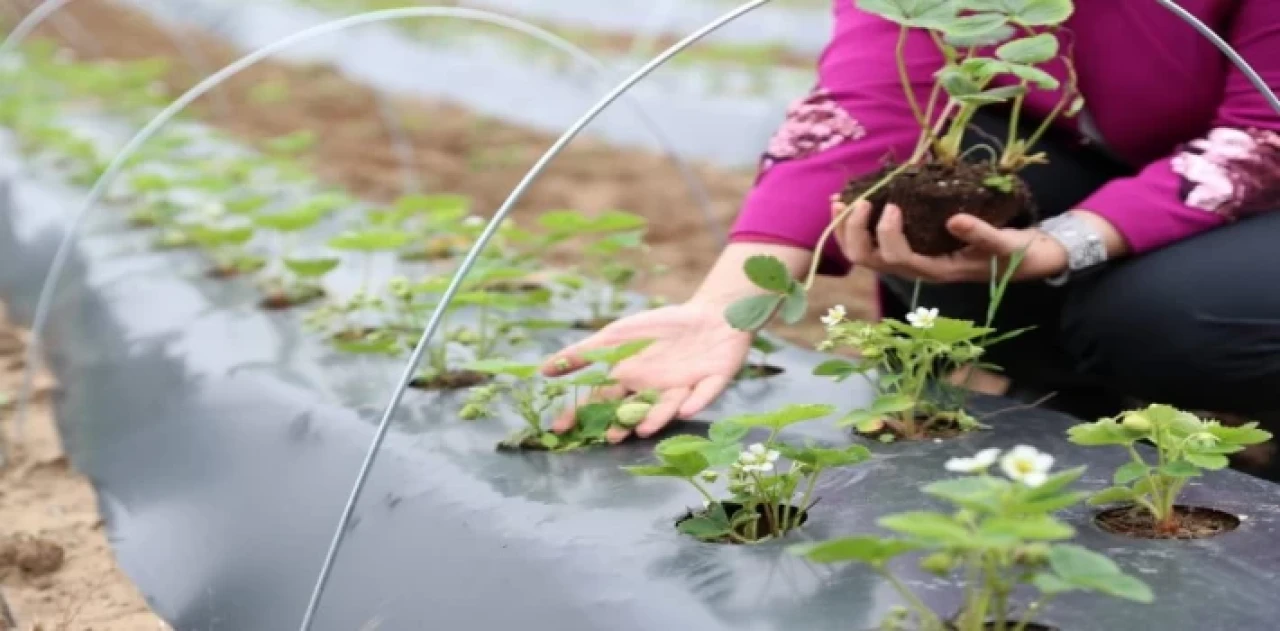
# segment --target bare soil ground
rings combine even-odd
[[[45,373],[36,380],[37,395],[21,433],[16,432],[13,402],[0,403],[0,438],[7,447],[8,461],[0,470],[0,631],[150,631],[170,629],[150,609],[132,582],[117,566],[99,514],[96,495],[88,480],[70,466],[61,444],[49,399],[54,381]],[[0,305],[0,402],[7,400],[19,390],[26,334],[8,325]]]
[[[303,129],[316,130],[321,138],[310,158],[320,176],[372,201],[389,201],[404,192],[398,162],[372,90],[326,66],[303,66],[266,62],[242,74],[221,88],[233,111],[231,119],[219,119],[208,97],[193,108],[202,119],[251,143]],[[618,208],[640,213],[651,221],[652,260],[670,267],[669,274],[646,281],[639,289],[675,301],[691,295],[719,251],[716,241],[709,234],[677,170],[660,154],[615,148],[585,136],[577,140],[534,185],[515,212],[518,220],[549,209],[572,208],[590,211]],[[419,175],[427,189],[471,195],[479,212],[491,214],[554,138],[479,115],[449,103],[397,98],[394,105],[409,128]],[[143,14],[102,0],[81,0],[63,9],[97,40],[72,42],[60,37],[58,30],[47,26],[36,34],[57,39],[84,58],[105,57],[119,59],[165,56],[177,60],[167,81],[175,96],[203,77],[184,64],[171,39]],[[848,278],[819,280],[809,322],[795,327],[776,326],[775,332],[796,342],[811,344],[822,336],[817,316],[833,304],[845,304],[853,316],[873,315],[872,278],[859,272]],[[729,225],[754,177],[752,172],[723,170],[701,164],[697,169],[713,198],[715,214],[724,225]],[[218,68],[239,56],[230,45],[200,32],[183,32],[180,37],[199,49]],[[254,87],[268,81],[286,86],[289,99],[278,103],[262,103],[251,96]],[[32,0],[11,0],[11,4],[31,6]]]

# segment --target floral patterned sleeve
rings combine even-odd
[[[1210,132],[1203,138],[1191,141],[1170,156],[1148,165],[1134,177],[1111,181],[1078,206],[1103,216],[1124,236],[1134,254],[1150,251],[1229,222],[1260,212],[1280,211],[1280,118],[1245,75],[1234,68],[1227,78]],[[1273,0],[1242,0],[1226,38],[1255,68],[1273,90],[1280,90],[1280,2]]]
[[[918,138],[919,128],[906,101],[894,59],[900,30],[892,23],[861,11],[847,0],[835,1],[835,32],[819,60],[818,83],[812,92],[792,105],[761,159],[758,178],[739,215],[732,234],[732,241],[761,241],[814,249],[830,219],[830,199],[850,178],[876,171],[890,158],[906,159]],[[919,103],[927,100],[933,73],[942,63],[936,48],[922,32],[909,37],[905,54],[909,79]],[[822,254],[821,273],[836,275],[847,273],[849,266],[832,238]]]

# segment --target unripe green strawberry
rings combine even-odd
[[[630,429],[635,427],[643,421],[652,407],[652,404],[641,402],[628,402],[619,406],[616,412],[616,421],[619,426]]]

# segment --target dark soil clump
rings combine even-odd
[[[26,575],[35,576],[48,575],[61,569],[65,555],[64,549],[56,543],[40,538],[27,535],[18,535],[0,540],[0,569],[7,567],[16,567]]]
[[[442,374],[424,378],[416,378],[411,383],[412,387],[424,390],[453,390],[473,387],[488,382],[492,377],[488,374],[475,371],[463,370],[451,371]]]
[[[1234,515],[1209,508],[1178,505],[1174,507],[1175,527],[1170,530],[1161,529],[1148,511],[1140,507],[1128,506],[1110,509],[1100,512],[1095,518],[1095,523],[1104,530],[1111,533],[1140,539],[1198,539],[1212,537],[1236,529],[1240,524],[1240,519]]]
[[[946,222],[956,214],[967,213],[998,227],[1005,227],[1022,214],[1034,212],[1034,204],[1028,188],[1020,178],[1014,176],[1012,191],[1005,192],[983,183],[994,174],[990,165],[961,163],[954,165],[926,164],[909,168],[896,176],[893,180],[868,198],[873,208],[868,224],[873,233],[885,205],[891,203],[899,206],[903,214],[903,231],[914,252],[928,256],[946,255],[960,249],[965,245],[946,229]],[[886,165],[879,173],[849,181],[839,199],[848,205],[894,169],[896,165]]]

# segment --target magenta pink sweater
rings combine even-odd
[[[1059,36],[1065,51],[1069,38],[1074,40],[1074,59],[1089,119],[1112,152],[1141,169],[1138,176],[1111,181],[1079,205],[1112,221],[1137,255],[1251,214],[1280,208],[1280,118],[1244,76],[1208,41],[1153,0],[1076,0],[1076,10]],[[818,84],[810,95],[794,103],[762,158],[759,176],[733,229],[732,240],[780,242],[813,249],[829,219],[829,199],[851,177],[876,171],[888,155],[906,157],[919,136],[895,69],[894,50],[899,33],[897,25],[857,9],[851,0],[835,0],[835,31],[819,61]],[[1280,90],[1280,0],[1179,0],[1179,4],[1211,26],[1242,54],[1274,90]],[[924,32],[914,32],[907,45],[908,72],[918,101],[924,103],[942,58]],[[1027,111],[1038,117],[1050,111],[1060,94],[1036,89],[1027,100]],[[846,273],[849,267],[832,240],[824,252],[823,273]],[[1059,124],[1082,135],[1081,119],[1066,119]],[[1046,68],[1061,80],[1065,78],[1061,62]]]

